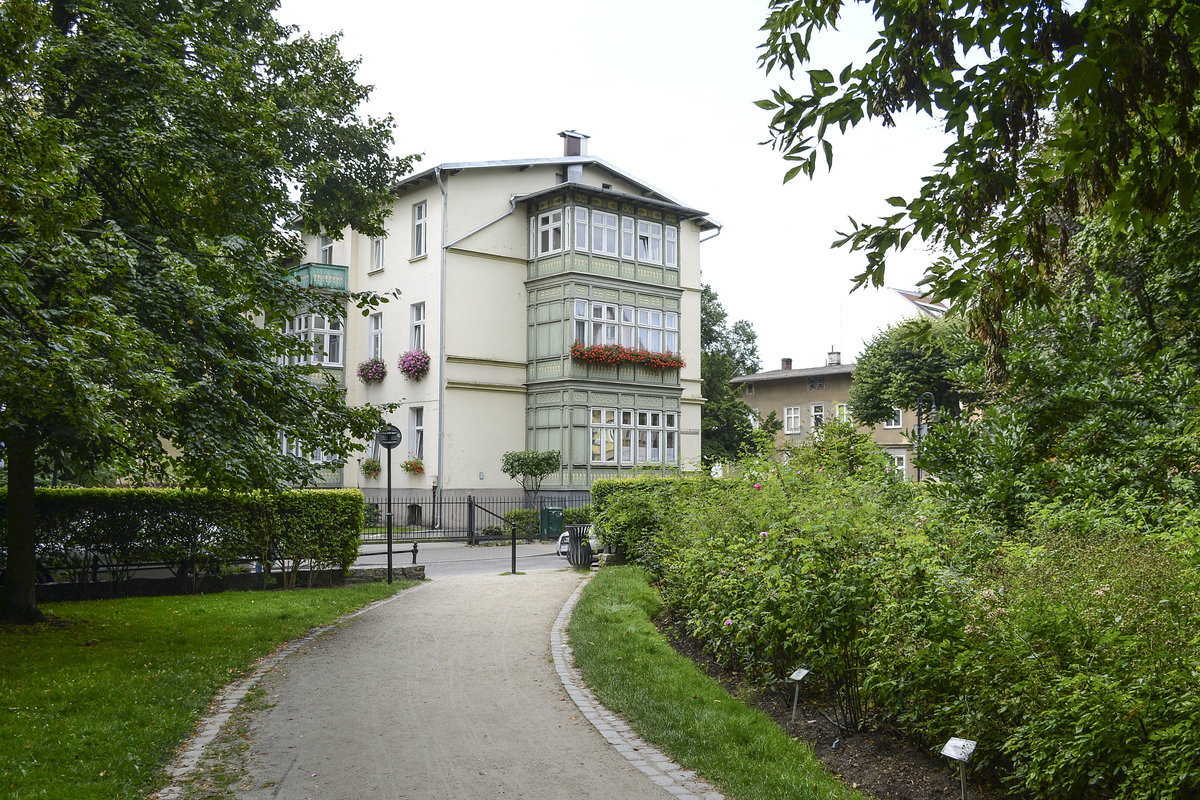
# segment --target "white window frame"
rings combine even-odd
[[[410,350],[426,350],[426,310],[424,301],[410,305]]]
[[[888,455],[892,462],[892,467],[903,476],[906,472],[906,463],[907,459],[906,454],[889,452]]]
[[[326,235],[322,235],[320,239],[319,252],[319,263],[328,265],[333,264],[333,239]]]
[[[573,229],[574,243],[574,249],[585,253],[588,249],[588,232],[589,228],[588,209],[584,207],[575,207],[573,212],[574,224]]]
[[[662,264],[663,234],[661,224],[647,220],[637,220],[637,260],[645,263]]]
[[[412,205],[412,258],[414,259],[426,256],[428,251],[428,230],[427,207],[426,201],[420,201]]]
[[[899,408],[893,408],[894,416],[889,420],[885,420],[883,427],[886,429],[899,429],[903,427],[903,411]]]
[[[627,260],[635,260],[636,252],[636,220],[631,217],[623,216],[621,219],[621,230],[620,234],[621,258]]]
[[[536,234],[537,256],[543,256],[561,252],[563,248],[563,212],[560,208],[541,214],[537,218]]]
[[[678,412],[663,412],[663,461],[667,464],[678,464]]]
[[[664,349],[664,326],[665,312],[658,309],[648,309],[638,308],[637,313],[637,336],[636,345],[639,349],[651,352],[671,352]]]
[[[635,347],[637,339],[636,320],[636,308],[629,306],[622,306],[620,310],[621,316],[620,322],[621,328],[621,339],[620,344],[625,347],[630,348]]]
[[[639,465],[677,465],[679,460],[679,411],[621,409],[596,407],[590,409],[590,448],[589,457],[591,464],[628,467]]]
[[[814,432],[819,428],[823,426],[825,422],[825,411],[823,402],[810,405],[811,424]]]
[[[850,418],[850,409],[848,403],[836,403],[834,406],[834,419],[838,421],[848,421]]]
[[[332,367],[341,367],[344,363],[344,322],[336,318],[328,318],[309,312],[295,316],[285,321],[284,328],[286,334],[309,343],[312,348],[311,353],[306,356],[291,355],[287,362],[292,365],[308,363]]]
[[[300,442],[296,440],[289,440],[286,434],[280,433],[280,440],[281,452],[294,457],[308,461],[314,464],[322,464],[334,462],[333,456],[326,456],[320,447],[311,452],[302,451]]]
[[[586,345],[588,341],[589,317],[589,301],[582,299],[575,299],[573,313],[573,334],[574,340]]]
[[[664,265],[670,267],[678,267],[678,229],[672,226],[666,226],[664,229]]]
[[[344,324],[340,319],[323,317],[314,313],[311,317],[310,330],[312,339],[315,345],[314,361],[325,366],[342,366],[344,362]]]
[[[371,263],[370,272],[376,272],[384,268],[385,237],[372,237],[371,242]]]
[[[590,338],[588,343],[592,345],[614,345],[619,344],[618,306],[616,304],[600,302],[592,302],[589,332]]]
[[[784,407],[784,434],[794,434],[803,432],[802,413],[802,408],[798,406]]]
[[[383,358],[382,341],[383,325],[382,312],[374,312],[369,317],[367,354],[369,358]]]
[[[418,458],[423,460],[423,435],[424,431],[423,406],[415,406],[409,408],[409,446],[408,450],[410,457]]]
[[[593,210],[591,226],[591,251],[596,254],[616,257],[618,253],[619,229],[619,215],[608,212]]]
[[[590,414],[591,421],[590,432],[590,461],[594,464],[618,464],[618,439],[617,410],[613,408],[592,408]]]

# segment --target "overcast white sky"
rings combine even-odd
[[[560,0],[457,0],[453,2],[391,3],[374,0],[283,0],[277,19],[317,35],[343,31],[342,53],[361,60],[359,80],[376,86],[367,112],[395,116],[397,153],[424,152],[423,168],[446,162],[561,156],[560,129],[575,129],[590,136],[589,151],[691,207],[705,210],[725,227],[719,237],[702,245],[702,279],[716,290],[731,319],[748,319],[756,329],[764,369],[778,369],[781,357],[793,358],[795,368],[820,365],[832,345],[850,362],[879,327],[894,321],[895,305],[871,289],[849,295],[850,279],[863,267],[863,257],[829,246],[849,216],[870,220],[888,211],[884,197],[913,195],[946,146],[938,125],[927,117],[906,119],[897,130],[860,126],[835,144],[833,171],[781,184],[788,164],[764,142],[770,115],[752,104],[769,96],[780,75],[768,77],[756,66],[766,3],[743,0],[608,0],[602,3],[565,3]],[[836,71],[862,57],[875,32],[863,7],[854,5],[841,31],[815,43],[816,65]],[[913,289],[930,257],[917,242],[889,263],[887,285]]]

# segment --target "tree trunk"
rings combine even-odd
[[[6,516],[7,538],[7,559],[6,578],[0,598],[0,619],[18,622],[36,622],[45,618],[37,608],[36,600],[35,461],[35,439],[28,431],[12,431],[6,441],[8,464],[8,486]]]

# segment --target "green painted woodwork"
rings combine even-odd
[[[333,291],[347,291],[349,287],[348,276],[349,270],[347,266],[311,263],[302,264],[292,270],[292,273],[303,286],[319,289],[327,289]]]

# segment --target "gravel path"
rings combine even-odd
[[[272,707],[251,716],[249,776],[238,796],[247,800],[304,800],[378,798],[415,800],[545,798],[662,799],[681,795],[681,787],[655,785],[651,772],[607,742],[566,693],[550,654],[550,634],[557,615],[582,580],[576,572],[539,571],[522,576],[451,576],[422,585],[307,642],[267,674],[261,684]]]

